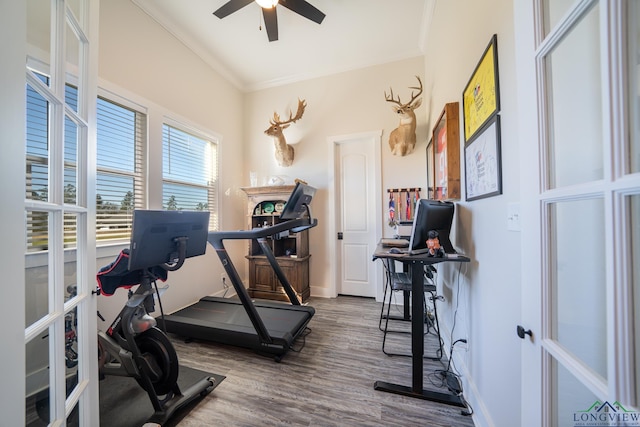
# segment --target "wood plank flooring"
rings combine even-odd
[[[258,355],[251,350],[200,341],[185,343],[181,337],[170,335],[183,365],[226,376],[225,380],[210,394],[194,405],[189,412],[180,415],[173,424],[181,427],[200,426],[407,426],[473,426],[472,417],[461,415],[461,408],[374,390],[373,383],[378,380],[411,386],[411,359],[407,357],[387,356],[381,352],[382,333],[378,328],[381,304],[367,298],[341,296],[335,299],[312,298],[309,302],[317,311],[309,326],[312,331],[306,338],[304,348],[299,352],[289,351],[279,364],[271,358]],[[435,371],[445,369],[446,361],[424,360],[424,388],[447,392]],[[410,334],[395,334],[387,349],[410,352]],[[432,335],[426,335],[425,352],[432,353],[437,343]]]

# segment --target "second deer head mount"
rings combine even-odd
[[[290,123],[294,123],[302,117],[306,107],[306,101],[298,99],[298,105],[295,117],[290,109],[290,115],[288,120],[284,121],[281,120],[279,115],[275,112],[272,120],[270,120],[270,127],[264,131],[265,134],[273,137],[274,144],[276,149],[275,156],[279,166],[287,167],[292,165],[294,158],[294,148],[286,142],[285,138],[282,131],[288,127],[289,127]]]
[[[408,87],[412,89],[411,96],[411,100],[403,105],[398,95],[397,101],[394,97],[392,88],[389,96],[385,93],[385,98],[387,102],[391,102],[395,104],[392,108],[400,117],[400,122],[398,127],[392,131],[389,137],[389,145],[393,155],[397,155],[404,156],[411,153],[414,149],[416,142],[416,117],[414,111],[422,104],[422,98],[417,98],[422,94],[423,88],[421,80],[417,75],[416,77],[419,83],[419,87]],[[418,94],[414,94],[413,90],[418,90]]]

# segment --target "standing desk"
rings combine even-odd
[[[466,407],[461,398],[452,394],[423,389],[423,367],[424,345],[423,335],[424,331],[424,319],[423,306],[424,302],[423,283],[424,266],[447,262],[470,262],[469,258],[459,254],[448,254],[443,257],[430,257],[425,254],[415,255],[389,253],[389,249],[379,243],[373,255],[373,260],[382,259],[401,262],[411,273],[412,281],[411,304],[412,367],[412,383],[411,387],[380,381],[374,382],[374,389],[378,390],[437,402],[460,407]]]

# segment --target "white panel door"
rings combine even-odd
[[[337,290],[338,294],[372,297],[376,296],[378,284],[377,266],[371,259],[380,235],[379,213],[376,202],[380,196],[377,181],[377,160],[376,139],[369,136],[355,136],[341,141],[337,146],[335,163],[336,167],[337,215],[336,229],[338,242],[336,254],[336,263],[338,274]]]

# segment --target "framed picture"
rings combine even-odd
[[[463,105],[464,139],[465,143],[469,141],[486,123],[500,111],[498,65],[497,44],[497,35],[494,34],[491,39],[463,92]]]
[[[495,116],[493,120],[482,130],[478,132],[465,148],[465,175],[466,201],[470,201],[497,195],[502,194],[501,171],[500,126],[500,116]]]
[[[433,156],[434,196],[433,198],[437,200],[456,200],[460,198],[460,152],[459,129],[459,103],[455,102],[446,104],[432,131]]]
[[[427,192],[426,196],[429,200],[434,198],[434,152],[433,139],[430,139],[427,144],[426,150],[427,170]]]

